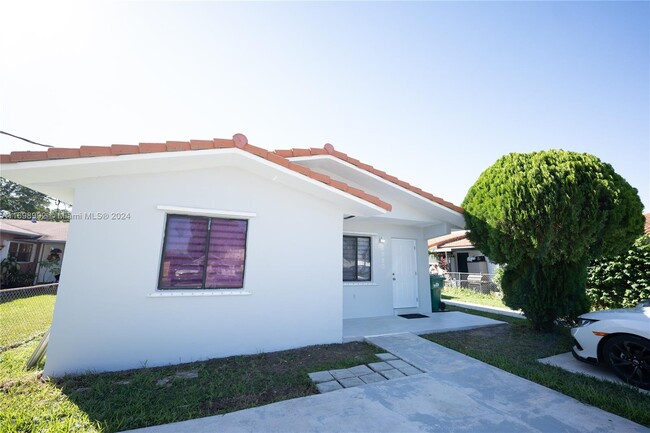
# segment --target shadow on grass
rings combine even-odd
[[[380,349],[365,343],[355,342],[351,343],[315,346],[286,351],[218,359],[166,367],[148,368],[115,373],[106,373],[64,377],[54,381],[65,395],[93,420],[97,421],[106,433],[174,422],[230,412],[318,393],[307,374],[311,372],[340,368],[345,368],[377,361],[376,354]]]

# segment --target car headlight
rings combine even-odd
[[[598,322],[598,320],[589,319],[583,318],[578,318],[577,323],[577,327],[582,327]]]

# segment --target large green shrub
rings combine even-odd
[[[642,232],[643,226],[642,204],[636,191],[608,164],[591,155],[559,150],[523,154],[513,153],[501,158],[484,172],[470,189],[463,203],[469,238],[475,246],[497,263],[506,265],[502,282],[505,303],[511,307],[522,309],[537,329],[550,329],[556,319],[574,317],[588,309],[588,300],[585,294],[587,267],[591,259],[620,253],[626,250]]]
[[[650,299],[650,235],[646,234],[638,239],[626,253],[615,257],[595,260],[589,268],[586,293],[592,305],[596,309],[633,307],[643,300]]]

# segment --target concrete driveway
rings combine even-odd
[[[456,352],[409,333],[368,337],[370,342],[379,346],[421,369],[426,373],[399,379],[290,400],[222,415],[135,430],[142,433],[288,432],[441,432],[530,433],[534,432],[559,433],[607,433],[650,432],[647,428],[615,415],[581,403],[569,397]]]

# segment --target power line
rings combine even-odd
[[[41,144],[25,138],[17,136],[8,132],[0,131],[0,134],[2,134],[10,136],[27,142],[33,144],[40,146],[49,148],[54,146],[49,145]]]

